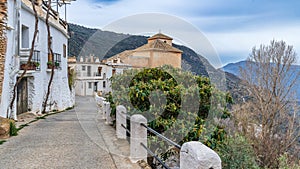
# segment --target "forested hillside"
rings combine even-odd
[[[131,50],[141,46],[147,43],[147,38],[149,37],[143,36],[131,35],[106,31],[104,31],[97,29],[93,29],[73,24],[70,24],[69,26],[71,37],[69,40],[69,56],[84,57],[88,56],[92,54],[100,58],[101,61],[104,58],[108,58],[123,51],[127,50]],[[236,101],[240,100],[242,96],[246,95],[243,86],[241,86],[239,78],[232,74],[228,73],[224,73],[223,71],[215,69],[208,61],[206,58],[198,54],[190,48],[182,45],[173,44],[173,46],[183,51],[182,58],[182,69],[193,73],[199,75],[205,76],[211,78],[213,82],[220,86],[217,87],[224,91],[229,90],[233,97]]]

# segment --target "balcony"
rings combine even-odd
[[[48,57],[47,68],[50,69],[54,68],[55,69],[61,69],[61,54],[55,53],[54,52],[52,56],[49,52]],[[54,62],[52,62],[53,60],[54,58]]]
[[[94,72],[94,76],[96,76],[101,77],[101,73],[97,72]]]
[[[50,8],[49,12],[49,16],[51,17],[56,21],[58,21],[56,22],[66,30],[67,28],[67,22],[61,18],[60,19],[58,11],[56,11],[51,8]],[[42,5],[41,5],[44,12],[47,13],[48,7],[48,5],[46,1],[42,1]]]
[[[40,51],[34,50],[33,53],[30,63],[28,63],[28,61],[30,53],[30,49],[28,48],[24,48],[20,49],[20,70],[26,70],[24,69],[31,70],[40,70]]]
[[[21,61],[20,66],[20,70],[30,70],[39,71],[40,69],[40,63],[38,62],[30,62],[29,64],[27,63],[22,63]]]
[[[82,79],[88,79],[95,80],[99,80],[103,79],[103,76],[97,72],[91,72],[81,71],[77,71],[77,78]]]

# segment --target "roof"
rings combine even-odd
[[[148,38],[148,40],[159,39],[173,40],[174,39],[170,37],[161,33],[159,33],[152,36],[153,37]]]
[[[163,51],[172,52],[182,53],[182,51],[162,41],[157,39],[157,40],[154,41],[150,43],[148,43],[134,50],[134,51],[151,50],[159,50]]]
[[[121,60],[121,61],[128,57],[132,55],[136,52],[143,51],[148,51],[153,50],[167,52],[183,53],[182,51],[158,39],[163,39],[172,40],[172,38],[160,33],[157,34],[149,38],[150,40],[153,39],[154,41],[149,42],[146,44],[140,47],[133,50],[127,50],[113,56],[102,61],[104,62],[118,58],[122,59]]]
[[[123,63],[122,60],[123,60],[127,57],[131,55],[133,52],[133,50],[126,50],[122,52],[106,59],[102,60],[104,62],[115,59],[120,58],[121,59],[121,63]]]

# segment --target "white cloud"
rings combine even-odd
[[[213,48],[202,46],[199,42],[207,37],[208,39],[216,49],[220,56],[225,56],[229,58],[221,58],[226,62],[222,63],[233,62],[246,58],[254,45],[267,44],[273,39],[284,40],[295,47],[299,58],[300,54],[300,40],[298,37],[300,34],[300,26],[295,18],[291,17],[287,18],[279,15],[275,15],[273,11],[278,11],[289,10],[282,8],[276,10],[276,6],[281,6],[277,4],[273,4],[271,9],[266,3],[257,7],[258,1],[250,1],[242,2],[238,0],[230,0],[225,3],[221,0],[207,1],[192,0],[188,1],[178,0],[142,0],[121,0],[111,4],[92,3],[92,0],[77,0],[68,7],[68,18],[69,22],[75,23],[95,28],[106,28],[116,32],[142,34],[156,33],[160,29],[171,36],[175,37],[175,40],[191,47],[201,54],[213,53]],[[187,21],[195,25],[194,29],[188,28],[174,21],[161,17],[154,19],[143,19],[128,21],[122,23],[118,21],[134,17],[129,17],[130,16],[144,13],[160,13],[178,16],[182,19]],[[199,32],[201,29],[205,35],[197,38],[193,36],[195,32]],[[221,65],[220,61],[211,59],[210,61],[217,67]],[[191,37],[189,40],[181,39],[181,37]],[[298,62],[300,65],[300,58]]]
[[[258,28],[254,30],[243,30],[235,32],[230,32],[210,33],[206,34],[209,39],[216,48],[218,53],[222,56],[222,54],[228,54],[232,53],[232,60],[227,60],[233,63],[235,59],[241,60],[245,59],[251,51],[252,47],[257,46],[264,44],[268,45],[272,39],[279,40],[283,40],[289,45],[293,45],[295,50],[298,55],[298,64],[300,64],[300,40],[298,37],[300,34],[300,24],[292,24],[282,25],[269,25],[269,27],[265,27],[261,29]],[[227,63],[222,63],[225,64]]]

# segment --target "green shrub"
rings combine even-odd
[[[129,115],[137,114],[141,114],[147,118],[148,122],[148,126],[161,133],[173,141],[180,144],[190,141],[201,141],[205,144],[214,149],[224,140],[226,133],[223,127],[215,124],[211,117],[220,118],[227,118],[231,115],[225,107],[232,99],[229,95],[220,91],[213,86],[208,78],[194,75],[192,73],[173,68],[169,66],[165,66],[160,68],[150,68],[138,70],[129,70],[120,75],[114,75],[112,78],[112,95],[107,96],[107,100],[111,103],[112,109],[111,116],[115,116],[115,111],[114,107],[117,105],[124,105],[127,109]],[[148,145],[151,150],[157,154],[162,154],[171,147],[168,144],[162,141],[152,134],[148,132]]]
[[[46,119],[46,116],[39,116],[41,117],[37,117],[34,119],[38,120],[42,119]]]
[[[113,121],[112,122],[114,123],[112,124],[114,128],[115,126],[116,128],[116,119],[115,121],[116,117],[116,105],[113,100],[113,97],[111,92],[109,92],[109,93],[105,95],[105,99],[110,103],[111,113],[110,111],[110,116],[111,116]]]
[[[18,131],[24,128],[25,127],[29,126],[29,124],[22,124],[24,125],[20,125],[18,129]]]
[[[73,69],[68,69],[68,83],[70,91],[72,91],[72,90],[75,86],[76,71]]]
[[[283,155],[279,157],[279,169],[300,169],[300,164],[298,163],[297,165],[297,162],[289,162],[288,154],[286,153],[284,154]]]
[[[10,122],[10,136],[17,136],[18,134],[18,128],[17,130],[16,126],[14,122]]]
[[[245,137],[238,135],[237,135],[233,137],[229,136],[223,141],[223,143],[218,145],[217,150],[218,153],[222,161],[222,168],[225,169],[259,169],[258,165],[256,163],[255,159],[255,155],[252,147],[246,139]]]
[[[66,110],[71,110],[75,107],[73,106],[71,107],[69,107],[64,110],[68,111]]]
[[[5,142],[7,141],[3,140],[0,140],[0,145],[1,145]]]

